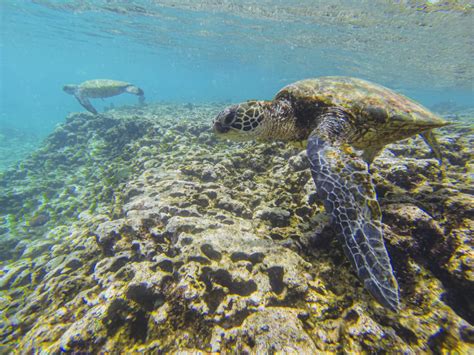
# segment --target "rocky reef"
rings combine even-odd
[[[385,310],[362,287],[335,237],[321,202],[317,200],[303,148],[279,143],[266,144],[218,142],[210,130],[210,121],[222,107],[218,105],[160,105],[118,109],[96,116],[86,113],[71,114],[46,140],[34,154],[0,176],[0,352],[149,352],[186,351],[262,353],[279,351],[305,353],[328,352],[393,352],[409,353],[455,351],[466,354],[474,345],[474,286],[472,152],[474,137],[471,126],[459,123],[438,132],[445,156],[445,174],[419,137],[389,146],[371,167],[383,214],[386,244],[401,288],[402,311],[395,313]]]

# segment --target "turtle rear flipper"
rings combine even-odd
[[[318,127],[313,131],[308,140],[307,150],[312,176],[317,189],[317,195],[322,200],[327,211],[331,216],[343,245],[344,250],[365,287],[382,305],[394,311],[399,309],[398,285],[393,273],[388,254],[385,248],[381,223],[381,214],[379,205],[376,199],[375,191],[365,162],[346,148],[344,137],[350,132],[350,121],[344,117],[344,111],[334,110],[322,116],[322,120]]]
[[[128,93],[133,94],[138,96],[139,102],[140,104],[144,104],[145,101],[144,92],[142,89],[134,85],[130,85],[126,87],[125,90]]]
[[[80,94],[77,93],[74,95],[81,105],[90,112],[94,114],[95,114],[99,113],[97,111],[92,105],[88,99]]]
[[[440,165],[444,164],[443,163],[442,155],[441,153],[441,149],[437,140],[432,130],[428,130],[428,131],[421,133],[420,135],[428,146],[429,146],[436,159],[437,159]]]

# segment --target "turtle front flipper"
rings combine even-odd
[[[342,111],[333,111],[323,116],[320,124],[312,133],[308,140],[307,150],[312,176],[317,189],[317,195],[324,203],[325,208],[331,215],[346,254],[367,290],[383,305],[394,311],[399,309],[398,285],[393,273],[388,254],[384,245],[380,209],[366,164],[361,158],[352,153],[345,143],[345,137],[349,136],[351,131],[351,124]]]
[[[88,99],[80,94],[75,94],[76,99],[77,99],[82,106],[90,112],[94,114],[95,114],[99,113],[97,111],[92,105]]]

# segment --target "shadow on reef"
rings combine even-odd
[[[210,130],[210,120],[222,107],[218,105],[160,105],[107,111],[104,115],[72,114],[33,155],[1,176],[0,257],[0,352],[134,352],[210,351],[217,352],[385,352],[468,352],[474,341],[471,294],[473,290],[473,199],[468,174],[473,168],[469,150],[473,143],[472,129],[454,126],[440,131],[440,140],[447,159],[447,180],[441,181],[439,167],[422,141],[414,138],[388,147],[373,165],[373,175],[382,209],[386,243],[401,287],[403,308],[397,315],[383,308],[368,295],[356,277],[332,231],[321,201],[317,200],[304,151],[280,143],[264,144],[217,141]]]

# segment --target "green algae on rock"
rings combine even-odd
[[[473,292],[472,263],[472,190],[466,171],[473,164],[467,151],[474,141],[473,133],[455,126],[444,130],[440,138],[444,151],[449,151],[447,175],[451,185],[432,178],[434,163],[418,138],[403,142],[405,149],[392,144],[372,166],[381,207],[387,244],[405,303],[398,315],[384,310],[354,282],[353,271],[335,240],[321,202],[315,199],[304,152],[297,148],[278,143],[267,145],[247,143],[224,144],[215,140],[207,123],[223,105],[196,105],[192,108],[178,105],[151,105],[145,108],[112,110],[102,115],[74,114],[47,139],[37,152],[1,177],[1,210],[0,275],[0,349],[5,352],[171,352],[176,351],[251,352],[372,352],[383,351],[416,352],[468,351],[473,345],[473,312],[468,297]],[[50,217],[44,224],[32,226],[28,222],[43,213]],[[314,237],[315,228],[324,239]]]

